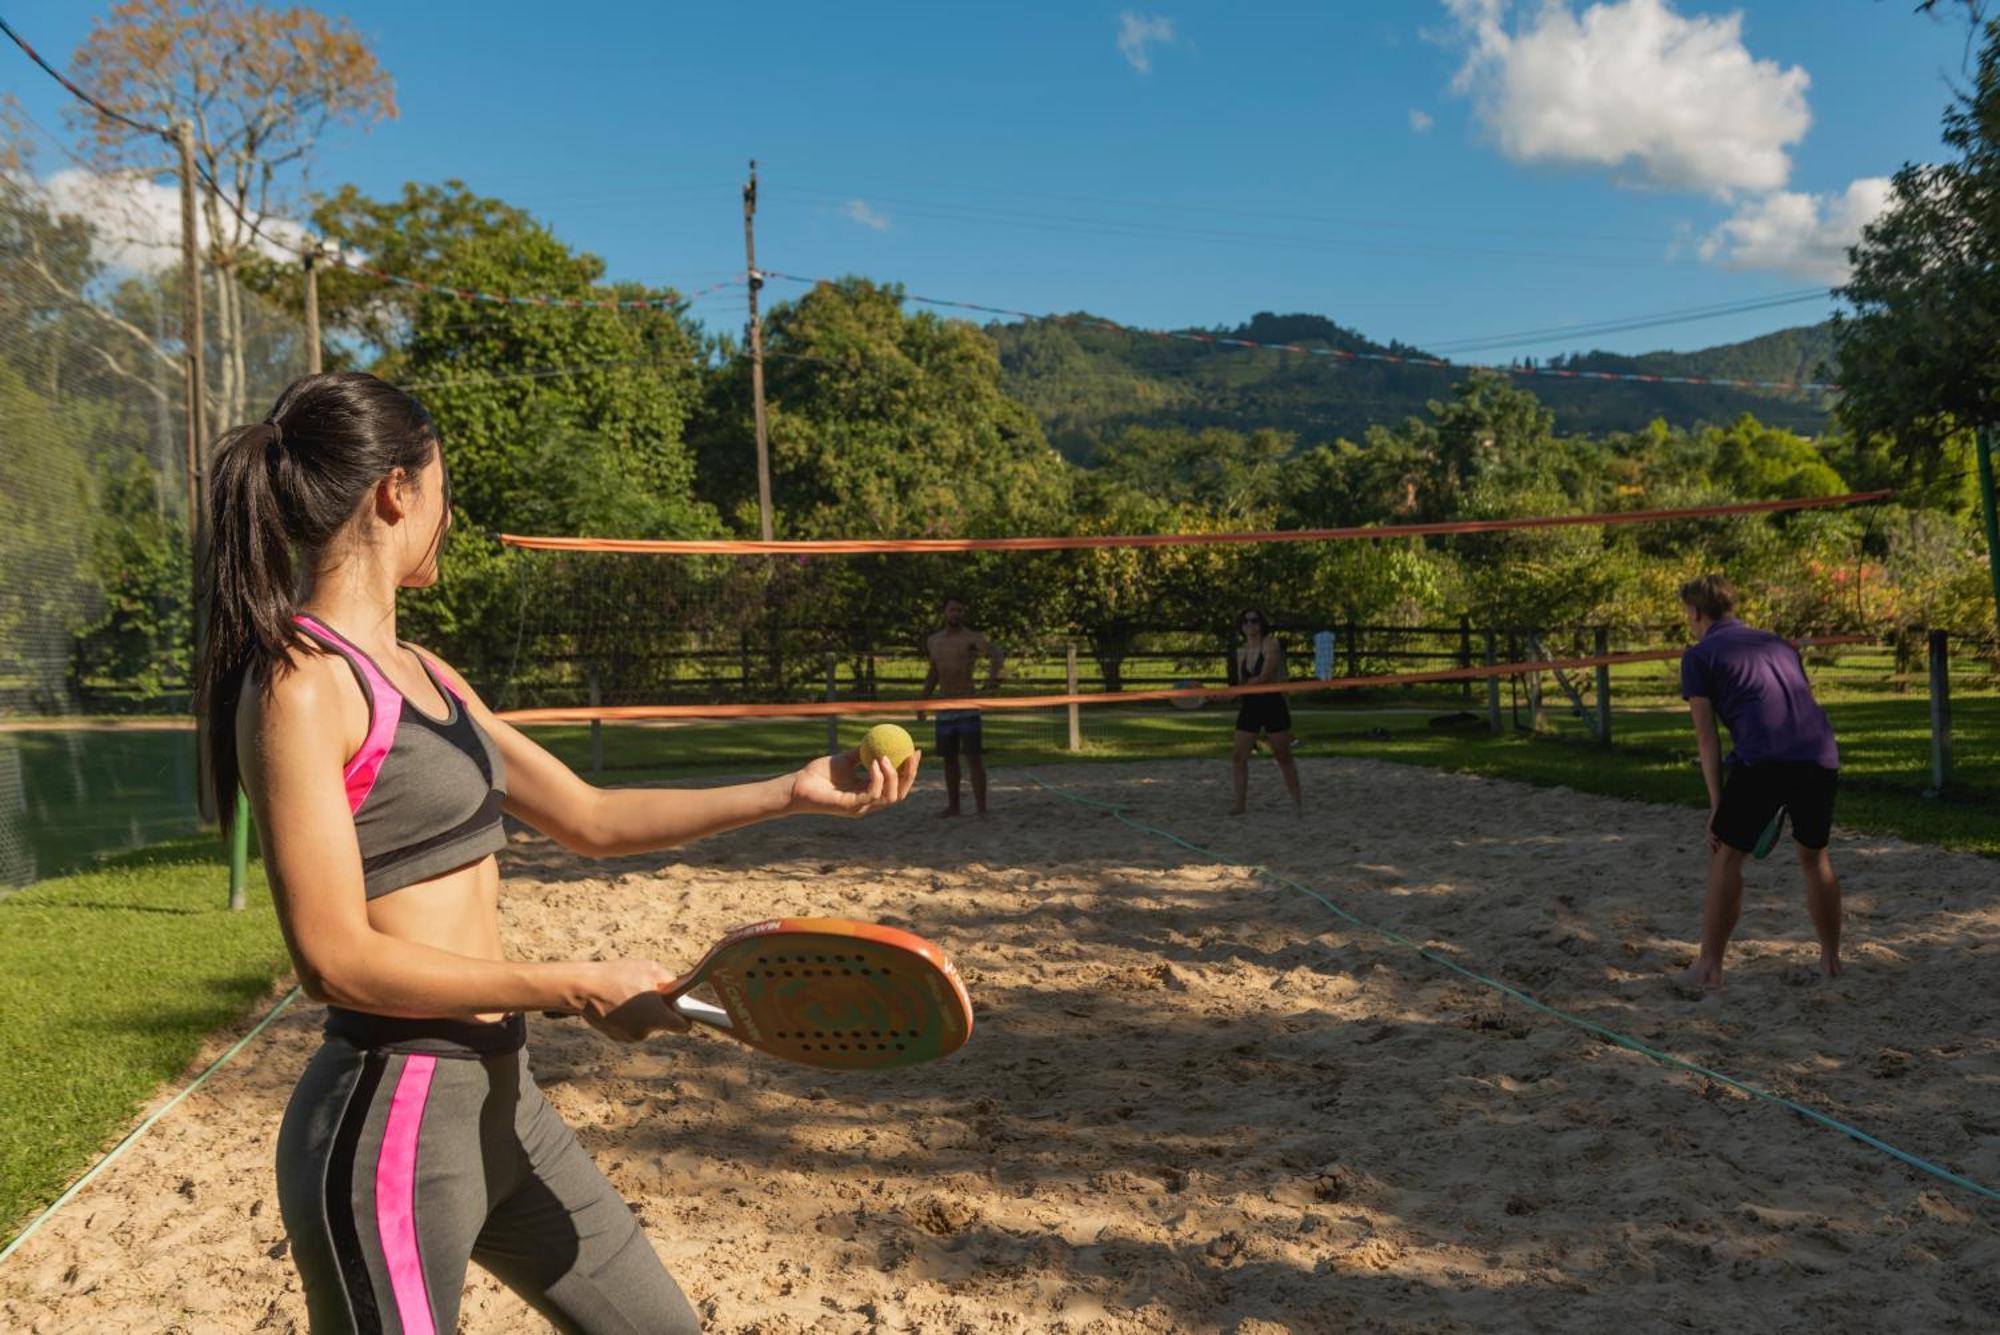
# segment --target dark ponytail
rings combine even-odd
[[[356,514],[368,493],[397,467],[415,477],[438,449],[435,423],[416,399],[375,377],[358,372],[304,376],[285,389],[264,421],[236,428],[219,441],[210,464],[209,546],[202,576],[208,596],[207,632],[196,680],[196,709],[209,749],[214,796],[226,827],[232,817],[240,773],[235,718],[244,683],[253,676],[267,688],[293,651],[312,648],[294,625],[301,569],[309,571]]]

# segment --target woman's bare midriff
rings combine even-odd
[[[410,885],[368,902],[368,916],[371,927],[389,936],[469,957],[496,961],[503,959],[498,916],[499,879],[495,857],[490,856],[429,880]],[[504,1013],[480,1014],[481,1021],[503,1020]]]

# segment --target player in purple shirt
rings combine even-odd
[[[1807,891],[1807,907],[1821,947],[1821,970],[1829,978],[1840,974],[1841,889],[1828,852],[1839,760],[1832,724],[1811,693],[1797,648],[1777,635],[1751,628],[1735,618],[1736,591],[1724,577],[1710,574],[1690,581],[1679,590],[1684,612],[1697,641],[1681,659],[1682,694],[1691,708],[1711,810],[1707,833],[1710,857],[1699,957],[1681,981],[1704,989],[1722,986],[1724,953],[1742,908],[1743,865],[1764,829],[1783,812],[1788,814]],[[1728,727],[1734,748],[1724,759],[1717,723]]]

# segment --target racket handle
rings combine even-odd
[[[683,995],[674,999],[673,1004],[676,1010],[689,1019],[726,1031],[733,1031],[724,1009],[688,996]],[[579,1018],[581,1013],[559,1010],[543,1010],[543,1018],[556,1019]]]

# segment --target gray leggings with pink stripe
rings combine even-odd
[[[695,1313],[654,1252],[633,1214],[534,1085],[523,1049],[477,1056],[359,1046],[331,1035],[309,1065],[287,1108],[278,1143],[279,1204],[304,1284],[313,1334],[449,1335],[456,1327],[468,1260],[475,1259],[563,1331],[588,1335],[686,1335],[700,1330]]]

